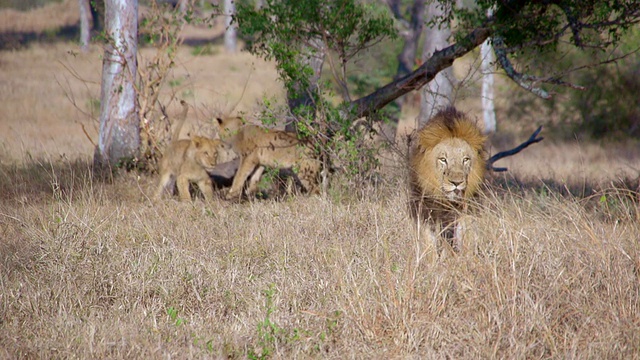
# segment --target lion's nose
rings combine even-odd
[[[462,181],[460,181],[450,180],[450,183],[454,185],[456,187],[457,187],[464,182]]]

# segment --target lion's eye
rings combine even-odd
[[[464,159],[463,157],[463,164],[467,164],[469,163],[471,159],[469,157],[465,157]]]
[[[440,158],[438,158],[438,160],[441,164],[446,165],[447,163],[447,162],[446,158],[442,157]]]

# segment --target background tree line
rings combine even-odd
[[[622,95],[631,94],[638,88],[637,41],[633,42],[640,13],[637,2],[632,0],[578,1],[566,0],[544,1],[506,0],[454,1],[400,0],[374,1],[339,0],[266,0],[258,2],[241,1],[236,6],[232,24],[237,24],[240,35],[248,44],[248,50],[259,56],[274,60],[287,91],[291,130],[334,132],[347,128],[355,119],[365,119],[367,123],[382,122],[387,124],[387,133],[392,137],[404,95],[415,90],[421,90],[423,104],[420,119],[425,122],[434,107],[451,101],[449,88],[456,81],[449,72],[454,61],[484,44],[493,46],[498,71],[507,76],[516,84],[545,102],[521,94],[513,98],[525,106],[543,107],[580,114],[582,129],[594,135],[609,133],[637,134],[639,127],[637,102],[630,103]],[[127,95],[125,82],[135,83],[135,51],[128,59],[125,55],[137,45],[137,0],[105,0],[105,55],[104,59],[100,143],[96,152],[97,163],[115,165],[122,157],[136,157],[139,151],[139,119],[122,111],[126,104],[137,106],[136,94]],[[350,73],[351,62],[364,52],[389,41],[402,42],[402,47],[396,55],[397,68],[390,81],[370,87],[360,87]],[[579,91],[586,95],[561,102],[553,95]],[[630,66],[600,66],[630,61]],[[109,95],[119,98],[129,96],[127,100],[110,100]],[[115,64],[121,64],[122,69],[109,71]],[[122,82],[110,82],[109,77],[115,77]],[[114,22],[126,26],[110,27]],[[323,78],[322,70],[331,72]]]

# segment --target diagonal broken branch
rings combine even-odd
[[[518,146],[512,149],[500,152],[494,155],[487,161],[486,168],[491,171],[498,172],[502,172],[507,171],[507,168],[494,167],[493,164],[497,161],[503,158],[514,155],[518,153],[528,147],[530,145],[541,141],[545,138],[538,136],[542,129],[541,125],[527,140]]]
[[[556,77],[548,77],[546,78],[528,75],[517,72],[508,58],[507,55],[502,38],[498,36],[493,38],[494,50],[498,62],[505,72],[507,76],[513,80],[518,85],[536,95],[546,100],[550,99],[553,97],[546,91],[536,85],[540,83],[547,83],[564,86],[580,90],[585,90],[585,87],[563,81]]]

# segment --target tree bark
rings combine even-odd
[[[417,125],[422,126],[440,109],[452,103],[451,95],[452,95],[455,79],[451,66],[437,73],[434,79],[429,82],[424,90],[421,94],[421,107]],[[451,30],[448,24],[442,24],[424,30],[424,44],[422,57],[423,61],[430,58],[438,49],[442,49],[448,46],[451,34]],[[433,1],[427,8],[427,22],[443,15],[443,5],[437,1]]]
[[[235,5],[233,0],[224,0],[225,23],[224,44],[226,51],[231,53],[235,53],[237,49],[237,32],[236,25],[232,23],[233,16],[236,11]]]
[[[486,40],[481,46],[481,72],[483,77],[482,82],[482,95],[481,93],[484,125],[484,132],[487,134],[496,132],[496,120],[494,104],[494,81],[493,66],[494,58],[491,44],[489,40]]]
[[[140,132],[136,93],[134,86],[137,72],[137,34],[138,24],[137,20],[138,6],[137,0],[106,0],[106,30],[108,41],[105,47],[103,62],[101,92],[100,127],[98,144],[94,156],[94,164],[97,170],[114,167],[123,159],[133,159],[137,156],[140,144]]]
[[[483,77],[482,82],[482,106],[483,110],[484,132],[485,134],[496,133],[496,119],[494,103],[494,65],[493,63],[495,59],[490,39],[486,39],[481,46],[480,52],[481,54],[481,72]],[[492,9],[487,9],[487,17],[491,17],[493,13]]]
[[[189,0],[179,0],[178,3],[177,8],[178,6],[178,11],[181,13],[186,13],[189,4]]]
[[[78,0],[79,5],[80,23],[80,43],[82,52],[87,52],[89,48],[90,38],[90,33],[92,18],[90,4],[90,0]]]

